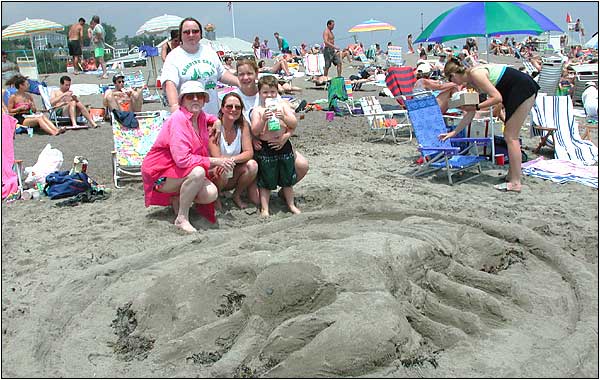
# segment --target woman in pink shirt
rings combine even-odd
[[[211,124],[217,119],[212,115],[205,114],[202,109],[209,96],[202,83],[197,81],[188,81],[182,85],[179,96],[179,107],[164,124],[154,144],[142,163],[142,176],[144,184],[145,200],[146,207],[152,205],[167,206],[172,205],[176,218],[174,224],[179,228],[187,232],[197,232],[189,221],[189,210],[193,203],[197,203],[197,210],[212,223],[216,221],[213,202],[217,199],[218,190],[209,177],[209,169],[219,167],[225,170],[232,170],[236,164],[233,159],[226,157],[210,157],[208,149],[208,136],[207,124]]]

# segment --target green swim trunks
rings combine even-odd
[[[96,58],[103,57],[104,55],[104,48],[100,47],[98,47],[94,49],[94,53]]]
[[[56,116],[62,116],[63,114],[63,109],[61,108],[57,108],[55,111]]]
[[[268,142],[261,140],[262,146],[261,150],[255,152],[255,159],[258,164],[257,187],[272,190],[276,190],[277,186],[284,187],[291,187],[297,182],[297,175],[295,169],[295,159],[291,143],[288,140],[281,150],[275,150],[268,145]]]

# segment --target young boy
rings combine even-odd
[[[292,186],[296,183],[297,178],[294,164],[295,158],[289,138],[297,126],[297,121],[294,112],[286,102],[280,100],[276,107],[271,105],[272,99],[276,100],[278,96],[278,83],[275,76],[263,76],[258,82],[259,96],[259,105],[253,108],[251,115],[251,132],[261,143],[261,149],[255,151],[255,159],[258,165],[257,185],[259,189],[261,208],[260,216],[265,217],[269,216],[269,204],[270,192],[280,186],[286,203],[290,211],[295,214],[299,214],[300,210],[294,205],[294,195]]]

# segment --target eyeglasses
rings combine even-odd
[[[117,80],[116,83],[124,83],[124,80]]]
[[[202,99],[204,98],[203,93],[189,93],[184,95],[184,99],[188,100],[192,100],[196,98],[198,99]]]
[[[200,33],[200,29],[189,29],[191,30],[186,30],[182,31],[183,34],[188,35],[193,35],[198,34]]]
[[[240,110],[242,109],[242,105],[238,105],[228,104],[224,106],[225,108],[229,110],[233,110],[235,107],[235,110]]]

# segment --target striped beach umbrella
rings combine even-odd
[[[396,30],[396,27],[388,23],[377,20],[371,19],[354,26],[347,32],[366,32],[381,31],[388,30],[392,31]]]
[[[388,23],[384,22],[378,20],[370,19],[352,27],[349,32],[353,33],[362,32],[370,32],[371,40],[373,40],[373,34],[372,32],[377,31],[384,31],[389,30],[390,32],[396,30],[396,27]],[[356,43],[356,34],[354,37]]]
[[[178,29],[181,22],[183,18],[174,15],[170,15],[164,14],[164,15],[155,17],[147,21],[137,30],[136,35],[138,36],[144,34],[158,34],[166,32],[170,30]]]
[[[2,39],[20,38],[36,34],[60,31],[64,30],[64,26],[55,22],[43,19],[30,19],[26,18],[26,19],[11,25],[2,30]]]
[[[55,22],[43,19],[30,19],[26,18],[26,19],[11,25],[2,30],[2,39],[9,39],[20,38],[29,36],[34,60],[35,67],[37,73],[37,59],[35,55],[33,40],[33,35],[60,31],[64,30],[64,26]],[[31,79],[37,79],[36,77]]]

